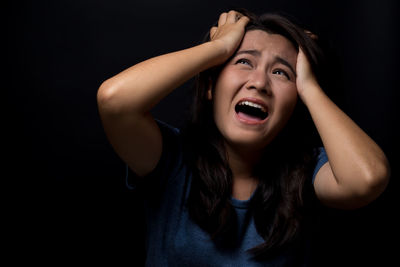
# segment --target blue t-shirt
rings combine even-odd
[[[264,242],[263,238],[257,233],[252,215],[248,208],[251,199],[243,201],[232,198],[231,202],[237,213],[238,227],[239,247],[223,249],[215,244],[211,239],[209,234],[199,227],[189,216],[186,204],[188,198],[192,176],[183,160],[183,148],[179,130],[164,123],[158,122],[163,138],[163,150],[161,158],[155,170],[147,177],[143,178],[142,183],[135,182],[135,176],[131,174],[127,175],[127,186],[135,190],[141,190],[145,206],[146,226],[146,266],[260,266],[293,266],[294,261],[298,262],[300,253],[301,261],[306,264],[306,252],[300,252],[296,249],[288,249],[267,262],[258,262],[253,259],[251,254],[246,251]],[[327,160],[325,152],[321,149],[313,176]]]

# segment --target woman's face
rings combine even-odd
[[[231,59],[227,62],[216,81],[214,90],[210,89],[208,93],[208,98],[213,99],[214,119],[217,126],[226,141],[230,144],[253,150],[261,150],[276,136],[286,123],[292,113],[297,101],[296,75],[295,70],[297,58],[297,52],[293,45],[283,36],[276,34],[270,34],[261,30],[252,30],[246,33],[240,47]]]

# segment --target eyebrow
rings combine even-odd
[[[240,50],[242,51],[238,51],[236,54],[236,55],[245,54],[250,54],[254,56],[258,56],[257,57],[261,56],[261,52],[257,50]]]
[[[295,77],[297,77],[297,75],[294,69],[290,64],[289,62],[282,58],[278,56],[276,56],[275,59],[275,61],[280,63],[286,66],[291,70]]]
[[[297,76],[297,75],[294,69],[287,60],[286,60],[279,56],[275,56],[274,61],[282,64],[288,67],[294,75],[296,78]],[[254,56],[259,57],[261,56],[261,52],[257,50],[240,50],[242,51],[238,51],[235,56],[242,54],[249,54]]]

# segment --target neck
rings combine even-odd
[[[234,177],[251,177],[253,172],[253,169],[260,157],[257,153],[253,153],[249,152],[239,151],[230,147],[227,148],[228,157],[228,161],[232,171]]]
[[[232,193],[233,197],[237,199],[244,200],[249,199],[252,194],[257,187],[258,183],[258,179],[253,175],[253,171],[255,166],[258,162],[261,156],[261,151],[250,151],[241,149],[226,145],[228,157],[229,164],[232,171],[233,179],[233,188]]]

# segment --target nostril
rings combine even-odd
[[[249,90],[253,90],[254,89],[258,91],[262,94],[269,95],[271,95],[271,90],[265,87],[259,87],[252,85],[248,86],[245,87]]]
[[[259,91],[265,94],[269,95],[269,90],[265,89],[267,88],[263,88]]]
[[[270,85],[268,81],[264,80],[256,79],[252,79],[247,83],[246,88],[249,90],[255,89],[261,93],[264,94],[269,95],[271,94]]]

